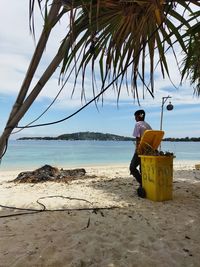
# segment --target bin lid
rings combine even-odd
[[[138,149],[139,154],[142,154],[144,150],[147,145],[151,147],[151,149],[156,150],[159,146],[161,142],[164,135],[164,131],[158,130],[146,130],[143,135],[140,142]]]

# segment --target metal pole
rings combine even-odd
[[[172,97],[170,96],[166,96],[168,97],[162,97],[161,113],[160,127],[160,130],[162,130],[163,116],[163,111],[164,105],[167,100],[168,99]]]
[[[162,99],[161,111],[161,115],[160,126],[160,130],[162,130],[162,124],[163,118],[163,114],[164,100],[164,96]]]

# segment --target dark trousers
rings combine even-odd
[[[133,175],[139,184],[142,185],[141,169],[141,160],[137,153],[135,152],[131,161],[129,169],[130,169],[130,174]],[[138,169],[139,167],[139,171]]]

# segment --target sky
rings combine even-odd
[[[11,135],[12,140],[24,136],[57,136],[61,134],[85,131],[109,133],[127,136],[132,136],[134,125],[134,112],[138,109],[144,109],[146,112],[146,121],[151,125],[153,129],[160,129],[161,111],[162,99],[170,95],[171,98],[166,101],[163,107],[163,122],[162,127],[165,132],[165,137],[200,137],[200,99],[193,94],[194,90],[188,81],[184,81],[180,87],[180,75],[171,51],[167,56],[168,58],[171,81],[167,78],[163,79],[159,69],[156,70],[155,81],[155,95],[153,99],[147,91],[143,100],[142,90],[142,86],[139,86],[140,105],[126,89],[122,87],[120,98],[117,104],[117,97],[112,88],[108,89],[105,94],[103,104],[99,100],[97,107],[92,103],[75,116],[61,123],[48,126],[25,129],[22,131]],[[17,96],[27,70],[43,25],[42,17],[38,9],[36,9],[35,16],[36,41],[31,34],[29,27],[29,0],[12,1],[11,5],[5,0],[0,0],[0,111],[0,135],[6,124],[9,114]],[[81,100],[81,80],[79,80],[73,98],[71,95],[73,86],[71,81],[68,82],[58,99],[51,108],[36,124],[50,122],[62,119],[70,115],[83,106],[85,102]],[[59,70],[57,70],[38,97],[29,111],[20,122],[18,126],[24,126],[36,118],[46,109],[60,89],[58,81],[59,75]],[[41,74],[47,66],[55,54],[60,43],[66,32],[67,22],[67,17],[64,23],[60,23],[54,30],[47,46],[39,68],[30,87],[32,88]],[[86,95],[87,101],[91,100],[93,96],[90,86],[86,87]],[[169,102],[170,100],[174,107],[173,111],[167,111],[166,107]],[[181,52],[178,52],[178,59],[182,58]],[[86,79],[90,80],[90,73],[88,73]]]

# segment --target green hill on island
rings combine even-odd
[[[56,137],[22,137],[16,140],[88,140],[107,141],[134,141],[135,139],[136,138],[122,136],[113,134],[96,132],[75,132],[77,133],[63,134]],[[163,141],[178,142],[200,142],[200,137],[187,137],[183,138],[164,138]]]
[[[134,139],[135,138],[121,136],[119,135],[111,134],[107,133],[91,132],[79,132],[75,133],[67,134],[60,135],[56,137],[22,137],[17,140],[91,140],[108,141],[133,141]]]

